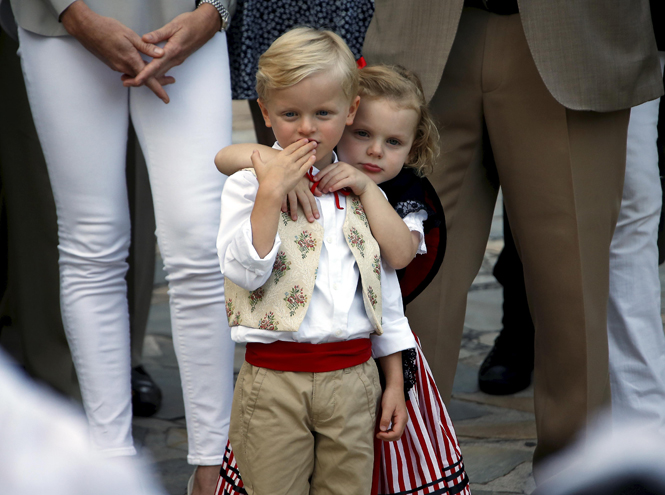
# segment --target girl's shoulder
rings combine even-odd
[[[381,187],[384,191],[390,203],[400,216],[403,218],[412,213],[424,210],[427,214],[428,224],[440,225],[443,218],[443,209],[436,193],[433,187],[427,178],[418,176],[413,169],[404,167],[396,177],[381,184]]]
[[[403,219],[411,213],[424,210],[428,215],[423,225],[425,242],[427,247],[427,253],[418,255],[406,268],[397,272],[403,297],[404,304],[408,304],[424,290],[439,270],[444,256],[446,244],[446,235],[445,218],[442,205],[434,188],[428,179],[417,175],[413,169],[404,168],[397,176],[381,185],[389,201]]]

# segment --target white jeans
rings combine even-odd
[[[218,173],[212,162],[217,151],[231,142],[231,102],[226,37],[220,32],[181,65],[168,71],[178,82],[166,87],[172,102],[166,105],[146,88],[124,88],[118,73],[111,70],[71,37],[44,37],[20,29],[20,55],[31,108],[48,167],[58,215],[62,315],[80,383],[93,444],[110,455],[129,455],[135,453],[131,433],[130,354],[128,312],[125,278],[130,232],[125,166],[128,123],[131,118],[147,162],[154,201],[159,245],[168,275],[173,341],[181,374],[187,422],[190,463],[202,465],[221,464],[227,439],[233,383],[233,348],[224,308],[223,278],[217,260],[215,244],[220,215],[220,197],[225,177]]]
[[[659,178],[658,155],[656,144],[659,100],[654,100],[632,108],[628,130],[626,171],[622,202],[617,227],[612,240],[610,254],[610,294],[608,308],[609,361],[612,396],[612,415],[618,426],[628,420],[637,421],[665,432],[665,336],[661,314],[660,284],[658,270],[658,257],[657,236],[662,200],[662,192]],[[661,68],[665,59],[665,52],[660,52]]]

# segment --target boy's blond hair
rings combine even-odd
[[[259,96],[263,101],[269,100],[269,94],[271,90],[291,87],[309,76],[322,71],[329,71],[339,78],[342,90],[350,102],[358,94],[358,70],[354,56],[344,41],[337,35],[331,31],[314,29],[309,27],[300,27],[288,31],[277,39],[259,59],[258,70],[256,76],[256,89]]]
[[[439,133],[428,109],[421,82],[415,74],[401,66],[377,65],[364,67],[360,72],[359,91],[361,98],[380,98],[390,100],[400,107],[414,109],[419,116],[414,140],[405,166],[416,169],[417,173],[422,176],[431,173],[435,161],[439,153]]]

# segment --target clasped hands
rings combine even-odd
[[[163,86],[175,83],[175,79],[165,74],[173,67],[181,64],[194,52],[208,41],[221,28],[221,19],[215,8],[209,4],[203,4],[194,11],[181,14],[161,28],[141,36],[115,19],[96,14],[81,0],[76,0],[61,15],[60,20],[67,31],[81,43],[84,47],[112,69],[122,74],[121,79],[126,87],[146,86],[165,103],[169,103],[169,97]],[[147,62],[142,58],[141,53],[153,59]],[[156,45],[162,42],[166,42],[163,48]]]

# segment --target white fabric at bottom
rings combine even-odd
[[[114,72],[70,37],[44,37],[20,29],[21,60],[32,111],[48,167],[58,215],[62,315],[79,379],[93,445],[109,455],[128,455],[135,452],[131,434],[130,347],[125,275],[130,233],[125,173],[125,160],[128,122],[131,117],[147,162],[154,201],[159,245],[168,275],[173,340],[182,379],[189,444],[189,463],[205,465],[221,464],[226,443],[232,397],[233,349],[224,309],[223,278],[218,267],[215,246],[224,176],[217,172],[212,161],[216,152],[231,142],[231,105],[226,40],[224,33],[216,34],[208,43],[168,73],[178,81],[166,88],[172,100],[167,106],[146,88],[123,88],[119,73]]]
[[[629,420],[665,432],[665,336],[660,312],[661,296],[658,263],[657,235],[662,201],[662,193],[658,170],[657,131],[659,100],[654,100],[632,108],[628,131],[626,173],[621,207],[617,227],[612,240],[610,255],[610,292],[608,308],[609,361],[612,396],[613,421],[619,426]],[[660,52],[661,69],[665,60],[665,52]]]

